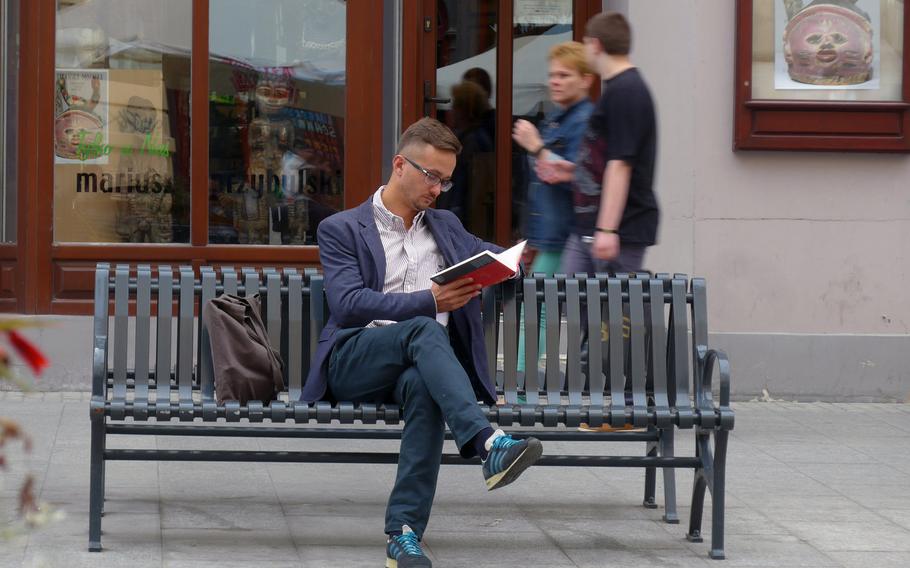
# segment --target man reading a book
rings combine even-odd
[[[446,423],[463,457],[481,456],[487,489],[496,489],[512,482],[542,455],[541,443],[533,438],[518,440],[492,428],[479,402],[496,404],[496,389],[487,369],[479,296],[481,286],[466,277],[440,286],[429,279],[436,273],[486,250],[498,253],[503,250],[468,233],[452,212],[431,208],[441,193],[452,188],[451,177],[461,145],[450,129],[432,118],[423,118],[409,127],[401,137],[388,182],[360,206],[333,215],[320,223],[317,234],[331,316],[326,325],[302,395],[304,401],[330,400],[363,403],[395,403],[401,406],[404,422],[396,480],[388,502],[385,525],[388,536],[386,566],[403,568],[431,566],[420,545],[434,498]]]

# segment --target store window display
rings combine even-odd
[[[189,243],[189,78],[191,34],[191,6],[179,0],[165,0],[152,6],[137,0],[71,0],[57,3],[56,62],[54,105],[54,240],[66,243]]]
[[[209,243],[257,245],[315,245],[318,222],[343,208],[343,144],[345,84],[345,3],[336,1],[268,1],[254,7],[234,0],[214,0],[210,5],[210,117],[209,172],[210,178]]]

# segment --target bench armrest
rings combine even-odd
[[[712,382],[715,364],[718,368],[719,392],[718,410],[720,411],[720,427],[724,429],[733,429],[733,414],[730,404],[731,369],[728,357],[724,351],[713,349],[707,349],[703,346],[699,346],[698,352],[704,362],[701,380],[701,397],[705,407],[713,407],[712,400]]]

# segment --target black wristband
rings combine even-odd
[[[535,158],[539,156],[542,151],[546,148],[546,144],[542,144],[538,149],[532,152],[528,153]]]
[[[596,229],[595,227],[595,232],[600,232],[610,234],[618,234],[618,231],[614,229],[608,229],[597,227]]]

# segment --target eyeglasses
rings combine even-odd
[[[425,169],[409,158],[402,155],[405,160],[416,169],[424,174],[424,180],[427,185],[432,187],[439,184],[442,192],[446,192],[453,187],[453,183],[452,179],[443,179]]]

